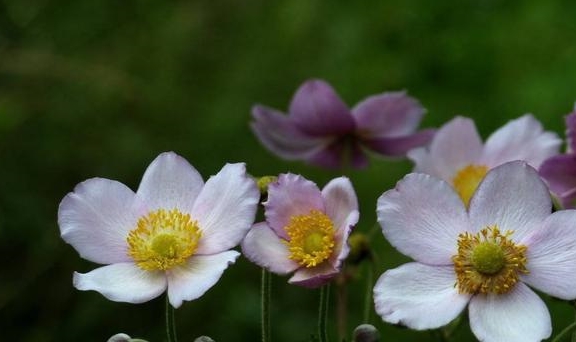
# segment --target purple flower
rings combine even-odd
[[[563,208],[576,208],[576,105],[574,111],[566,116],[565,120],[567,128],[567,153],[562,155],[556,155],[546,160],[540,167],[539,171],[541,176],[547,183],[551,192],[559,201]]]
[[[425,111],[418,101],[408,96],[403,92],[390,92],[371,96],[362,101],[350,110],[330,85],[323,80],[309,80],[301,85],[292,98],[287,116],[277,110],[260,105],[253,106],[252,113],[254,120],[251,124],[253,131],[265,147],[275,154],[287,160],[302,160],[326,168],[339,168],[348,160],[356,168],[366,167],[368,161],[363,149],[370,150],[384,156],[395,157],[403,157],[410,149],[428,144],[433,135],[433,130],[416,131]]]
[[[268,191],[268,200],[264,203],[266,222],[257,223],[250,230],[242,243],[243,254],[254,263],[274,273],[281,274],[296,273],[290,278],[289,283],[307,287],[317,287],[326,283],[340,271],[341,266],[349,251],[347,240],[353,226],[357,223],[359,215],[356,195],[349,180],[344,177],[335,178],[320,191],[316,184],[298,175],[290,174],[282,174],[275,183],[270,184]]]

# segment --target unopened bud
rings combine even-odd
[[[348,242],[350,247],[350,251],[348,257],[348,261],[353,264],[358,264],[365,259],[370,257],[371,253],[369,241],[368,237],[364,234],[359,232],[355,232],[349,237]]]
[[[215,342],[214,340],[207,336],[201,336],[197,338],[193,341],[196,342]]]
[[[380,342],[380,334],[378,330],[372,325],[368,324],[362,324],[354,329],[353,336],[353,342]]]
[[[128,335],[124,333],[118,333],[109,338],[107,342],[129,342],[131,339],[132,338]]]

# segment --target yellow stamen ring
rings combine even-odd
[[[290,240],[284,242],[286,243],[290,252],[289,258],[308,268],[316,266],[320,264],[331,256],[335,245],[334,238],[335,229],[332,222],[328,216],[322,212],[317,210],[311,210],[309,215],[295,215],[290,218],[290,222],[284,228]]]
[[[483,165],[473,165],[471,164],[459,170],[451,181],[456,191],[461,198],[464,203],[468,207],[470,199],[476,190],[478,186],[488,172],[488,167]]]

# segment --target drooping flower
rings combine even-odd
[[[521,161],[513,161],[490,170],[473,196],[468,211],[458,195],[448,183],[426,174],[408,174],[395,188],[386,192],[378,200],[377,215],[384,235],[395,248],[415,261],[387,271],[380,277],[374,289],[376,310],[385,322],[404,325],[417,330],[438,328],[455,319],[467,306],[471,329],[478,339],[485,342],[523,342],[540,341],[551,335],[551,319],[545,304],[530,287],[568,301],[576,297],[576,210],[567,210],[551,213],[551,199],[546,186],[532,167]]]
[[[242,243],[243,254],[251,261],[273,273],[284,274],[295,272],[293,276],[289,279],[289,283],[307,287],[317,287],[326,283],[338,273],[349,251],[347,239],[359,216],[357,199],[350,181],[344,177],[335,178],[320,191],[316,184],[298,175],[290,174],[281,174],[275,183],[270,184],[268,190],[268,200],[264,203],[266,221],[253,225]]]
[[[470,198],[488,171],[494,167],[513,160],[522,160],[537,169],[544,160],[558,153],[562,140],[553,132],[543,131],[542,125],[531,115],[527,114],[508,123],[494,132],[483,145],[472,119],[456,117],[439,129],[428,147],[414,149],[408,153],[408,157],[415,163],[414,172],[425,173],[443,179],[454,187],[464,202],[468,205]]]
[[[559,201],[563,208],[576,208],[576,105],[574,111],[566,116],[565,120],[567,128],[567,154],[553,156],[543,162],[539,170],[541,176],[547,183],[552,193]]]
[[[62,238],[76,249],[82,257],[90,261],[107,265],[84,274],[74,272],[73,283],[78,290],[95,290],[111,300],[123,302],[142,303],[158,296],[167,290],[170,303],[178,308],[182,303],[200,297],[217,282],[226,268],[235,261],[239,253],[230,249],[238,245],[253,223],[259,199],[259,193],[255,182],[246,175],[244,164],[227,164],[205,183],[199,173],[184,159],[174,153],[161,153],[148,167],[136,193],[120,182],[101,178],[92,178],[77,185],[73,192],[66,195],[60,204],[58,218]]]
[[[368,162],[364,150],[367,149],[383,156],[403,157],[410,149],[424,145],[429,142],[433,135],[433,130],[416,131],[425,111],[418,101],[402,92],[390,92],[371,96],[363,100],[350,110],[330,85],[323,80],[310,80],[303,83],[292,98],[287,115],[274,109],[259,105],[253,106],[252,115],[254,120],[251,124],[253,131],[266,148],[283,159],[292,160],[302,160],[325,168],[338,168],[349,161],[352,166],[359,168],[366,166]]]

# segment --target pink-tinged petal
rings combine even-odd
[[[518,160],[526,161],[530,165],[536,168],[546,159],[557,154],[562,141],[555,133],[543,131],[542,124],[531,115],[527,114],[517,119],[511,121],[497,130],[488,138],[484,147],[483,155],[481,159],[484,164],[493,167],[509,161]]]
[[[306,159],[309,164],[315,165],[323,168],[330,169],[336,169],[341,168],[344,163],[346,159],[345,153],[347,153],[345,144],[347,143],[343,140],[337,139],[322,149],[311,155]]]
[[[470,295],[460,294],[455,286],[456,278],[453,266],[431,266],[418,263],[408,263],[397,268],[386,271],[378,280],[374,288],[375,309],[384,321],[394,324],[400,324],[416,330],[433,329],[446,325],[458,316],[470,299]]]
[[[566,134],[567,138],[568,152],[573,153],[571,152],[576,152],[576,104],[575,102],[574,110],[572,113],[568,114],[565,118],[566,128],[567,126]]]
[[[457,117],[444,125],[437,131],[428,148],[424,150],[412,151],[407,155],[415,164],[414,172],[419,172],[429,174],[440,178],[452,183],[452,180],[458,170],[468,165],[477,163],[482,153],[482,142],[472,119]]]
[[[359,212],[356,210],[351,212],[345,220],[342,226],[335,234],[335,244],[332,255],[329,261],[335,269],[340,269],[344,261],[347,257],[350,251],[350,247],[348,243],[348,238],[350,235],[352,230],[358,221],[359,217]]]
[[[320,80],[309,80],[301,85],[294,95],[289,108],[289,114],[294,123],[303,131],[314,136],[340,135],[352,132],[355,128],[355,122],[347,106],[336,93],[332,87],[324,81]]]
[[[378,95],[370,96],[359,103],[351,110],[356,122],[357,130],[362,136],[374,138],[379,137],[398,137],[408,135],[414,132],[417,128],[425,112],[425,110],[417,100],[409,96],[403,91],[397,92],[389,92]]]
[[[394,137],[386,137],[365,139],[363,142],[366,147],[385,156],[398,157],[403,157],[411,150],[428,144],[433,138],[436,131],[432,129],[426,129],[410,135]]]
[[[277,236],[275,232],[264,222],[253,225],[248,233],[242,243],[242,251],[244,256],[257,265],[277,274],[286,274],[292,272],[298,268],[299,264],[289,258],[290,253],[283,239]]]
[[[369,162],[365,152],[364,152],[362,147],[358,141],[357,141],[352,144],[351,157],[350,155],[351,160],[351,164],[353,168],[358,169],[362,169],[367,167]]]
[[[549,187],[551,192],[555,194],[560,200],[564,208],[574,208],[575,206],[573,199],[576,188],[576,154],[569,154],[567,155],[560,155],[552,157],[543,162],[539,169],[539,175],[545,180]]]
[[[101,264],[107,264],[130,261],[127,251],[127,245],[126,238],[130,230],[135,228],[141,208],[139,208],[134,192],[123,184],[116,181],[99,178],[92,178],[77,185],[73,192],[67,194],[59,205],[58,216],[58,222],[62,238],[76,249],[83,258]]]
[[[234,263],[240,254],[236,251],[228,251],[212,255],[203,255],[192,256],[186,264],[173,268],[166,272],[168,287],[168,295],[170,303],[174,308],[180,307],[183,301],[190,301],[199,298],[208,290],[217,283],[228,266]]]
[[[478,231],[484,228],[495,225],[503,232],[510,230],[515,232],[510,238],[518,242],[533,230],[539,228],[544,220],[550,215],[552,207],[551,199],[547,187],[538,175],[536,170],[524,162],[520,161],[513,161],[490,170],[481,183],[470,201],[469,213],[473,231]]]
[[[576,252],[576,210],[563,210],[554,213],[545,220],[540,228],[520,243],[527,246],[528,273],[522,277],[525,282],[535,288],[555,297],[567,300],[571,300],[576,298]]]
[[[201,176],[196,169],[180,156],[172,152],[166,152],[159,155],[148,167],[138,188],[137,195],[145,201],[150,210],[163,209],[167,210],[177,208],[182,211],[189,213],[196,198],[200,192],[204,183]]]
[[[334,268],[330,262],[325,262],[317,266],[309,268],[303,267],[298,269],[295,273],[287,282],[291,284],[309,288],[316,288],[326,284],[327,283],[338,274],[339,270]]]
[[[552,331],[550,314],[545,304],[536,294],[521,282],[516,284],[513,290],[506,294],[475,295],[472,299],[469,306],[469,319],[471,329],[478,340],[485,342],[539,342],[549,337]]]
[[[163,272],[157,271],[153,272],[147,271],[141,269],[133,263],[118,263],[101,267],[87,273],[83,274],[75,272],[73,278],[73,285],[79,290],[87,291],[92,290],[99,292],[108,299],[117,302],[142,303],[157,297],[165,291],[167,285],[166,278]]]
[[[452,264],[451,257],[457,253],[457,243],[458,235],[469,228],[469,223],[463,202],[447,183],[425,174],[409,174],[396,184],[396,188],[385,192],[378,200],[377,207],[378,222],[380,223],[384,235],[390,243],[402,253],[422,263],[433,265],[447,265]]]
[[[254,180],[247,177],[244,163],[226,164],[217,175],[210,177],[198,197],[191,212],[193,219],[197,220],[202,234],[196,253],[201,254],[210,254],[219,253],[234,247],[241,242],[254,222],[257,207],[260,197],[260,193]]]
[[[278,181],[269,185],[268,192],[268,200],[264,203],[266,220],[269,225],[280,238],[288,239],[288,235],[283,228],[289,224],[291,216],[300,215],[307,215],[313,210],[325,211],[322,195],[316,184],[306,179],[299,175],[291,174],[282,174],[278,176]]]
[[[336,230],[345,229],[350,223],[348,219],[351,212],[358,210],[358,202],[356,194],[349,179],[345,177],[339,177],[330,181],[322,190],[322,196],[324,200],[325,212],[332,221]],[[350,224],[354,225],[358,222],[353,222]]]
[[[276,110],[258,105],[253,107],[252,111],[252,115],[255,121],[251,123],[251,128],[262,144],[273,153],[287,160],[303,160],[314,154],[331,142],[332,138],[328,137],[313,137],[301,131],[292,121],[289,117]]]

